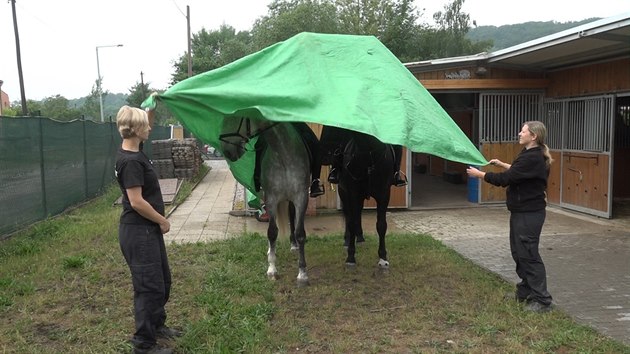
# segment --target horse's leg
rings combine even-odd
[[[349,207],[350,195],[346,189],[347,188],[339,188],[338,191],[342,206],[342,210],[344,221],[345,230],[344,231],[344,247],[347,248],[350,237],[352,233],[352,225],[351,223],[352,219],[350,215]]]
[[[389,263],[387,259],[387,255],[385,239],[387,228],[386,214],[388,205],[387,201],[384,202],[380,200],[377,200],[377,218],[376,227],[379,239],[379,246],[378,250],[379,260],[378,265],[382,268],[389,268]]]
[[[298,286],[303,286],[308,285],[308,281],[307,268],[305,257],[305,249],[306,235],[304,223],[304,217],[308,203],[308,198],[303,203],[295,204],[295,237],[298,247],[298,251],[299,255],[298,264],[299,269],[297,278],[297,282]]]
[[[350,238],[352,234],[352,224],[349,216],[348,215],[344,215],[344,222],[345,226],[344,237],[344,247],[346,248],[348,247]]]
[[[365,242],[365,240],[362,227],[362,214],[364,206],[364,202],[362,199],[357,205],[358,209],[357,216],[356,220],[357,220],[355,227],[356,229],[355,236],[356,234],[356,241],[357,243],[361,243]]]
[[[278,233],[278,228],[276,222],[275,213],[270,215],[269,224],[267,232],[268,240],[268,250],[267,254],[268,258],[268,268],[267,273],[267,277],[274,280],[278,278],[278,274],[276,266],[276,244]]]
[[[347,253],[346,265],[351,266],[355,266],[356,264],[355,254],[356,250],[356,237],[360,231],[361,215],[361,206],[363,202],[362,197],[353,196],[349,204],[348,218],[350,225],[350,234],[347,241],[348,242]]]
[[[291,202],[289,202],[288,205],[289,216],[290,222],[290,237],[291,251],[295,251],[299,249],[299,247],[296,241],[295,229],[295,220],[296,216],[295,205]]]

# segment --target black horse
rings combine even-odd
[[[363,241],[362,218],[362,212],[365,200],[371,197],[375,199],[377,206],[377,217],[376,228],[379,239],[379,246],[378,250],[379,260],[378,265],[382,268],[389,268],[385,240],[387,228],[386,214],[389,204],[391,187],[394,179],[395,154],[392,145],[385,144],[373,136],[349,130],[344,136],[348,143],[343,144],[343,152],[332,158],[341,160],[338,189],[345,221],[345,232],[344,236],[347,253],[346,265],[356,265],[355,253],[357,241]]]

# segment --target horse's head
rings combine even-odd
[[[263,119],[254,119],[243,117],[228,117],[224,118],[220,136],[219,137],[224,156],[231,161],[235,161],[242,157],[246,150],[246,145],[255,137],[257,137],[267,130],[275,126],[277,123]]]
[[[249,118],[228,117],[224,119],[219,138],[221,142],[221,146],[224,156],[228,159],[233,162],[242,157],[246,150],[246,145],[249,141],[251,136],[251,123]]]

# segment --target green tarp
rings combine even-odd
[[[220,149],[219,135],[223,120],[238,117],[262,118],[278,122],[301,121],[345,128],[373,135],[386,143],[402,145],[413,151],[431,154],[453,161],[474,165],[486,165],[487,161],[452,119],[402,63],[377,39],[371,36],[301,33],[289,39],[242,58],[223,67],[194,76],[178,83],[162,94],[150,97],[142,106],[153,106],[155,98],[164,103],[182,124],[202,141]],[[253,152],[249,152],[242,159],[229,165],[236,179],[252,191]]]

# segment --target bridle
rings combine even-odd
[[[256,131],[252,132],[251,122],[249,118],[241,117],[238,127],[234,132],[227,133],[219,135],[219,140],[223,143],[236,146],[241,147],[246,151],[245,146],[250,140],[260,135],[266,131],[274,127],[279,122],[274,122],[268,126],[262,129],[257,129]],[[242,134],[241,132],[244,126],[245,130]],[[226,118],[229,119],[236,119],[234,118]]]

